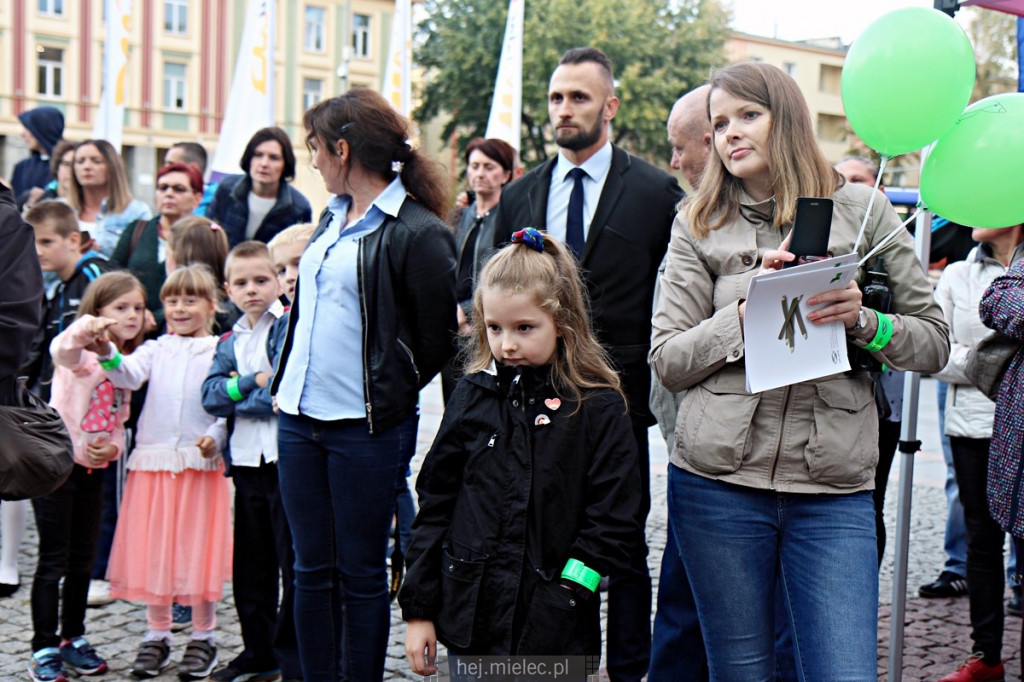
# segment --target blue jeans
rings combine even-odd
[[[938,409],[938,419],[943,455],[946,467],[945,491],[947,502],[947,515],[944,539],[944,548],[947,558],[943,569],[964,577],[967,573],[966,563],[967,559],[966,526],[963,509],[959,497],[959,490],[957,485],[949,436],[945,435],[945,407],[948,390],[948,383],[937,379],[936,386]]]
[[[669,475],[668,502],[676,536],[691,583],[707,651],[711,679],[721,682],[752,682],[773,680],[776,670],[776,599],[790,618],[794,663],[799,680],[835,680],[873,682],[877,679],[877,615],[878,589],[874,509],[870,491],[839,495],[790,494],[743,487],[704,478],[672,466]]]
[[[404,475],[416,447],[417,414],[383,433],[370,434],[365,419],[328,422],[281,413],[279,425],[279,474],[282,499],[293,537],[295,553],[295,624],[303,675],[306,680],[351,680],[371,682],[383,677],[390,622],[387,568],[388,533],[395,507],[396,481]]]

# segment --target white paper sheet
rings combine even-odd
[[[749,281],[743,325],[747,391],[759,392],[849,370],[845,329],[840,321],[819,326],[806,319],[807,313],[824,306],[808,306],[805,301],[814,295],[828,290],[845,288],[857,271],[857,254],[846,255],[755,276]],[[799,301],[790,322],[786,322],[787,313],[798,297]],[[791,324],[792,333],[785,333]]]

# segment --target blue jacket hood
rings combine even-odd
[[[51,153],[54,146],[62,137],[64,129],[64,117],[59,109],[49,106],[42,106],[19,114],[18,117],[23,126],[33,135],[46,150],[47,156]]]

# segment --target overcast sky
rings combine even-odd
[[[908,6],[934,7],[934,0],[731,0],[734,16],[733,29],[747,33],[789,40],[841,37],[845,43],[849,43],[874,20],[886,13],[895,9]]]

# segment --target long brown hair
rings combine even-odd
[[[774,226],[781,227],[794,222],[797,197],[831,197],[843,181],[819,148],[807,104],[795,81],[779,68],[760,62],[744,62],[713,71],[710,79],[711,91],[721,89],[738,98],[756,103],[766,108],[771,114],[771,127],[767,145],[768,163],[775,200]],[[699,188],[685,203],[685,216],[694,235],[700,238],[734,218],[739,210],[742,182],[727,171],[720,156],[713,152],[708,160]]]
[[[129,272],[121,270],[107,273],[102,275],[90,283],[86,289],[77,310],[77,318],[86,315],[99,316],[99,310],[108,305],[120,297],[132,291],[137,291],[141,294],[144,304],[147,298],[147,292],[141,282]],[[127,340],[112,339],[122,353],[129,354],[143,342],[146,333],[145,324],[140,324],[140,328],[135,337]]]
[[[492,290],[505,294],[532,293],[535,305],[551,315],[560,334],[555,360],[552,364],[552,380],[558,392],[570,395],[577,401],[581,400],[583,389],[611,388],[623,396],[620,378],[612,368],[606,352],[601,346],[592,330],[588,297],[574,259],[562,244],[548,235],[543,235],[543,253],[525,244],[513,243],[500,250],[484,265],[474,297],[472,342],[467,350],[466,373],[485,371],[495,360],[489,346],[483,306],[483,292]]]
[[[399,114],[379,93],[364,87],[354,87],[343,95],[322,101],[305,112],[303,121],[307,134],[307,145],[319,139],[333,155],[337,155],[337,141],[344,138],[350,147],[352,157],[367,170],[391,182],[396,175],[395,164],[400,164],[402,182],[409,194],[442,219],[449,203],[449,189],[443,167],[409,144],[410,133],[408,120]]]
[[[129,186],[125,169],[121,159],[115,148],[108,141],[101,139],[90,139],[81,142],[75,146],[75,157],[77,158],[79,149],[87,145],[91,145],[95,147],[103,158],[106,167],[107,203],[106,209],[107,213],[120,213],[125,210],[133,199]],[[81,213],[84,207],[84,191],[73,168],[72,170],[70,194],[68,200],[77,213]]]
[[[226,260],[229,252],[229,244],[226,234],[220,226],[204,217],[192,215],[187,215],[176,221],[171,228],[168,246],[171,250],[176,266],[180,268],[194,264],[204,265],[218,282],[223,281]]]

